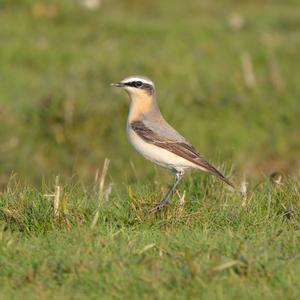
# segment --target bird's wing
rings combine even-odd
[[[232,183],[219,171],[209,163],[199,154],[195,148],[191,145],[178,133],[173,129],[166,126],[162,126],[149,121],[133,121],[130,125],[133,130],[137,134],[145,141],[149,143],[165,149],[193,163],[206,170],[220,179],[229,185],[234,187]]]
[[[188,144],[188,143],[185,138],[181,135],[173,128],[163,120],[163,123],[152,122],[147,120],[142,120],[144,121],[139,121],[141,122],[145,125],[144,126],[158,135],[167,139],[174,141],[186,143]]]

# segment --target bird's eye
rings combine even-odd
[[[144,84],[140,81],[136,81],[135,84],[136,87],[140,87]]]

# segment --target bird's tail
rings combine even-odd
[[[215,167],[211,166],[210,167],[208,170],[211,174],[215,176],[224,182],[232,188],[235,189],[235,187],[233,183],[228,179],[218,170]]]
[[[201,164],[197,161],[198,163],[199,168],[204,171],[206,171],[210,173],[224,182],[232,188],[235,189],[235,187],[233,183],[228,179],[217,169],[205,160],[202,157]]]

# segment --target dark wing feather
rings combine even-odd
[[[156,132],[147,126],[146,126],[144,122],[140,121],[133,121],[130,125],[133,130],[137,134],[145,141],[152,144],[165,149],[179,156],[184,158],[189,161],[208,171],[232,187],[234,187],[232,183],[219,171],[209,163],[199,154],[195,148],[186,142],[178,141],[174,139],[170,136],[163,135]]]

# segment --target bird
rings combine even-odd
[[[163,198],[159,203],[149,210],[149,213],[158,212],[168,203],[177,186],[188,169],[195,169],[210,173],[218,178],[234,189],[233,183],[228,179],[216,168],[211,164],[180,134],[165,120],[161,113],[156,100],[156,91],[154,83],[148,77],[134,75],[117,82],[111,84],[112,86],[125,89],[130,99],[130,105],[126,128],[126,131],[128,139],[137,152],[152,162],[173,172],[175,179],[171,185]]]

